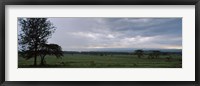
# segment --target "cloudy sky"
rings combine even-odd
[[[63,49],[63,50],[74,51],[80,51],[96,49],[103,48],[136,48],[143,49],[150,48],[171,49],[182,49],[182,19],[180,18],[80,18],[76,17],[78,18],[49,18],[49,19],[54,25],[57,28],[51,39],[48,40],[48,43],[55,43],[60,45]]]

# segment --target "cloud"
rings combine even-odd
[[[180,18],[84,18],[79,17],[75,18],[49,18],[49,19],[57,28],[51,39],[49,39],[49,43],[56,43],[60,45],[61,45],[64,50],[86,50],[90,48],[171,48],[182,48],[182,19]]]

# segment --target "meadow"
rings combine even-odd
[[[126,54],[107,55],[101,55],[83,54],[64,54],[64,55],[61,59],[57,58],[54,56],[49,55],[45,57],[45,64],[47,65],[41,66],[39,65],[40,61],[40,58],[38,58],[37,62],[38,66],[33,66],[33,59],[26,60],[23,58],[19,56],[18,61],[18,68],[182,68],[182,55],[173,54],[169,55],[160,55],[159,58],[153,59],[148,59],[148,55],[144,55],[142,58],[138,58],[136,55]],[[167,58],[170,56],[171,56],[171,58]]]

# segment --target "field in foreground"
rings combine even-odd
[[[169,56],[165,55],[161,55],[160,58],[156,59],[148,59],[148,56],[146,55],[141,58],[139,58],[135,55],[109,55],[103,56],[95,55],[77,54],[63,54],[65,55],[61,58],[63,59],[58,59],[54,56],[45,56],[46,64],[45,66],[41,66],[39,65],[40,61],[39,57],[37,62],[38,66],[33,66],[33,59],[25,60],[24,58],[20,57],[18,59],[18,68],[182,68],[182,59],[181,55],[169,55],[172,57],[169,59],[166,58]]]

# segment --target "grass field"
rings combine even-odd
[[[148,59],[146,55],[141,58],[139,58],[135,55],[116,55],[110,56],[112,55],[102,56],[94,55],[76,54],[73,55],[69,54],[63,54],[65,55],[61,58],[63,59],[58,59],[54,56],[45,56],[46,64],[45,66],[39,66],[40,61],[39,57],[37,62],[38,66],[32,66],[34,60],[32,59],[26,60],[23,58],[19,57],[18,62],[18,67],[21,68],[60,68],[182,68],[182,59],[181,55],[170,55],[173,57],[169,60],[167,59],[167,55],[161,55],[160,58],[156,59]]]

